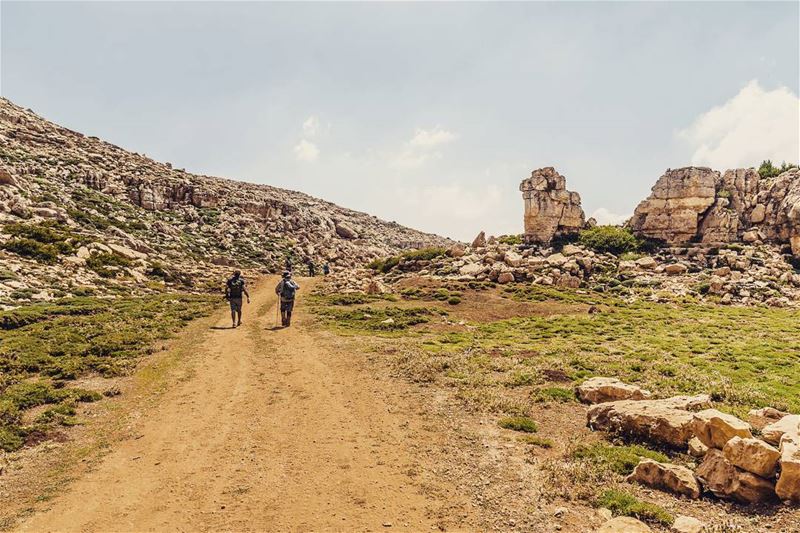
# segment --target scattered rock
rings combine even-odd
[[[753,438],[743,438],[735,436],[726,443],[723,449],[723,454],[726,460],[735,466],[744,470],[765,478],[773,478],[776,474],[780,454],[778,450],[761,440]]]
[[[621,400],[643,400],[650,397],[651,393],[635,385],[627,384],[615,378],[605,377],[593,377],[580,384],[576,389],[576,394],[579,400],[584,402],[593,404]]]
[[[665,273],[672,276],[685,274],[688,270],[687,266],[681,263],[675,263],[664,266]]]
[[[470,246],[474,249],[481,248],[485,247],[487,243],[486,240],[485,232],[481,231],[475,238]]]
[[[733,416],[714,409],[708,409],[695,413],[692,425],[692,429],[696,437],[704,444],[710,448],[715,448],[722,449],[727,441],[736,436],[747,438],[751,438],[752,436],[749,425],[745,422]]]
[[[704,523],[697,519],[689,516],[678,515],[672,525],[670,530],[679,533],[701,533],[705,527]]]
[[[761,431],[761,437],[767,442],[774,445],[779,445],[783,435],[788,433],[790,435],[800,433],[800,415],[788,415],[775,422],[774,422],[763,427]]]
[[[781,471],[776,486],[776,492],[778,497],[782,500],[796,504],[800,504],[800,437],[785,434],[781,439],[780,448],[780,467]]]
[[[603,524],[597,531],[597,533],[650,533],[652,530],[644,523],[636,519],[629,517],[620,516],[612,519]]]
[[[688,443],[688,453],[692,456],[697,458],[701,458],[705,456],[709,448],[704,444],[696,437],[692,437]]]
[[[691,470],[682,466],[661,463],[647,458],[641,460],[626,480],[630,482],[636,482],[649,487],[685,496],[691,499],[696,499],[700,497],[701,489]]]
[[[513,273],[506,271],[507,272],[502,272],[498,275],[497,282],[501,284],[504,284],[509,283],[514,281],[514,277]]]

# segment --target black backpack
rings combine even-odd
[[[245,283],[242,278],[238,278],[234,279],[232,278],[227,283],[229,291],[229,298],[241,298],[242,296]]]
[[[295,298],[296,288],[295,284],[290,280],[283,280],[282,282],[280,294],[281,298],[285,300],[292,300]]]

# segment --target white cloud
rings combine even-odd
[[[302,129],[305,136],[312,138],[316,136],[321,130],[321,126],[318,116],[312,115],[305,120],[302,125]]]
[[[633,215],[629,214],[618,214],[601,207],[594,211],[590,216],[596,220],[599,225],[620,225],[627,221]]]
[[[430,130],[416,128],[414,137],[409,142],[409,146],[425,149],[448,143],[456,139],[457,136],[453,133],[443,129],[439,125],[434,128]]]
[[[296,159],[303,161],[315,161],[319,155],[319,148],[313,143],[303,138],[293,149]]]
[[[446,185],[434,185],[415,187],[405,187],[398,189],[396,199],[415,211],[419,214],[439,217],[444,216],[471,222],[479,218],[493,213],[501,204],[503,197],[500,188],[494,185],[489,185],[472,188],[467,188],[460,184],[448,184]]]
[[[776,162],[786,161],[796,164],[800,158],[800,99],[784,86],[771,91],[764,90],[756,80],[752,80],[735,96],[722,105],[715,107],[699,116],[689,127],[677,134],[689,142],[693,149],[692,164],[709,166],[722,170],[730,168],[757,166],[762,160],[770,159]]]

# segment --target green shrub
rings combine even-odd
[[[54,264],[60,255],[70,254],[74,252],[74,245],[83,241],[83,238],[72,233],[69,228],[56,222],[45,222],[38,224],[31,224],[15,223],[4,225],[4,231],[13,237],[3,244],[2,248],[8,251],[24,257],[28,257],[46,264]]]
[[[528,433],[536,433],[538,430],[538,426],[536,422],[528,417],[522,416],[516,416],[512,417],[507,417],[500,419],[498,423],[501,428]]]
[[[447,249],[442,247],[431,247],[408,251],[398,256],[393,256],[381,259],[377,258],[370,262],[367,266],[371,269],[384,273],[388,272],[404,261],[431,260],[443,256],[447,254]]]
[[[540,402],[546,402],[551,401],[564,403],[574,401],[576,400],[574,390],[571,388],[557,387],[546,387],[535,391],[533,395],[534,400]]]
[[[552,440],[544,438],[534,435],[523,435],[519,437],[519,441],[523,442],[523,443],[548,449],[553,447],[553,443]]]
[[[573,458],[587,460],[621,475],[629,475],[642,458],[648,458],[660,462],[669,462],[669,458],[660,452],[654,451],[639,445],[616,446],[602,442],[578,446],[573,453]]]
[[[57,262],[60,253],[58,248],[52,244],[44,244],[35,240],[27,238],[13,238],[3,244],[2,248],[17,255],[30,258],[42,263],[49,264],[53,264]]]
[[[783,162],[780,167],[776,167],[770,160],[764,160],[759,167],[758,171],[760,178],[768,178],[777,176],[784,172],[798,167],[797,165],[789,164]]]
[[[132,261],[116,253],[101,252],[91,254],[86,260],[86,266],[97,273],[102,277],[110,278],[116,276],[116,270],[112,267],[121,268],[131,267]]]
[[[498,242],[509,245],[519,245],[523,243],[523,235],[503,235],[498,238]]]
[[[674,522],[674,518],[671,514],[661,507],[657,505],[643,502],[630,494],[620,490],[610,489],[603,492],[596,502],[597,507],[604,507],[610,510],[616,515],[620,515],[634,517],[641,520],[659,523],[668,526]]]
[[[635,251],[639,248],[639,244],[633,234],[626,228],[615,226],[594,226],[596,227],[581,231],[578,239],[581,245],[601,253],[611,253],[617,255],[627,252],[631,252]]]
[[[461,298],[457,296],[452,296],[448,298],[447,303],[451,305],[457,305],[461,302]]]

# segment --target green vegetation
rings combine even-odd
[[[533,392],[533,397],[535,401],[542,402],[559,402],[563,403],[576,401],[574,390],[572,388],[556,387],[547,387],[538,389]]]
[[[3,231],[12,237],[2,245],[3,249],[21,256],[30,258],[42,263],[49,264],[55,263],[60,255],[66,255],[74,253],[74,249],[83,241],[82,237],[71,232],[68,227],[56,222],[45,222],[38,224],[32,224],[14,223],[4,226]]]
[[[777,176],[784,172],[798,167],[797,165],[784,163],[783,161],[780,167],[776,167],[771,160],[766,160],[761,163],[758,169],[759,176],[763,179]]]
[[[86,260],[86,266],[90,269],[95,271],[102,277],[108,278],[115,277],[120,269],[129,267],[133,264],[130,260],[114,252],[101,252],[91,254]]]
[[[368,268],[384,273],[388,272],[403,262],[414,261],[428,261],[443,256],[447,254],[447,249],[440,247],[431,247],[405,252],[401,255],[380,259],[376,259],[368,264]]]
[[[523,235],[503,235],[498,238],[498,242],[509,245],[519,245],[523,243]]]
[[[529,445],[535,446],[547,449],[553,448],[553,444],[552,440],[548,439],[535,435],[531,435],[523,435],[518,438],[519,441]]]
[[[617,255],[627,252],[633,252],[639,249],[639,244],[636,238],[628,229],[617,226],[595,226],[595,227],[581,231],[578,240],[581,245],[601,253],[611,253]]]
[[[451,291],[450,289],[442,287],[434,289],[428,289],[415,287],[411,288],[403,289],[400,293],[403,299],[410,300],[422,300],[447,302],[451,305],[456,305],[460,303],[464,292],[458,291]]]
[[[536,433],[538,430],[538,426],[536,422],[528,417],[522,416],[515,416],[511,417],[505,417],[499,420],[498,425],[502,428],[527,433]]]
[[[620,515],[634,517],[643,521],[656,522],[666,526],[670,525],[674,522],[674,518],[671,514],[661,507],[657,505],[643,502],[632,495],[623,491],[614,489],[610,489],[603,492],[596,502],[596,506],[608,508],[615,515]]]
[[[377,308],[368,306],[363,308],[342,310],[331,308],[320,309],[320,314],[330,322],[335,324],[344,329],[360,331],[394,331],[405,330],[412,326],[428,322],[431,317],[444,313],[432,309],[421,307],[406,308],[394,307]]]
[[[31,305],[0,314],[0,323],[3,329],[3,340],[0,344],[0,448],[8,451],[48,438],[56,426],[76,424],[75,407],[80,402],[94,401],[102,397],[99,393],[69,386],[69,382],[86,375],[116,376],[128,372],[142,355],[148,354],[154,341],[166,338],[189,321],[210,311],[213,298],[205,296],[171,294],[140,298],[111,299],[88,298],[71,298],[52,303]],[[55,406],[40,414],[33,422],[24,422],[23,417],[24,410],[43,405]]]
[[[660,452],[654,451],[639,445],[614,445],[603,442],[599,442],[588,445],[580,445],[573,451],[572,458],[586,460],[604,469],[623,475],[629,475],[642,458],[651,459],[663,463],[669,462],[669,458]]]

